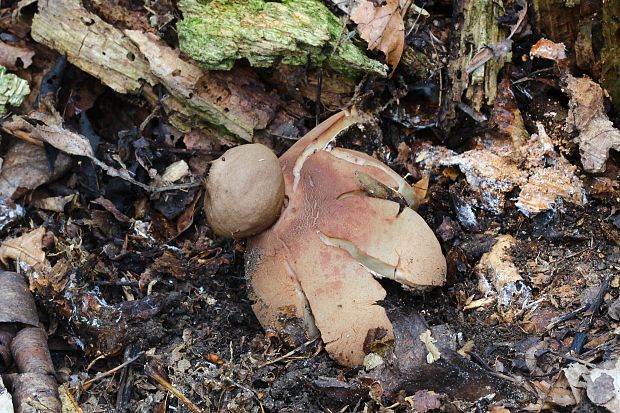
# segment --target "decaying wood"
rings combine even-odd
[[[177,3],[184,17],[177,25],[180,47],[182,51],[209,69],[231,69],[236,60],[245,58],[254,67],[268,67],[279,63],[315,67],[327,63],[336,71],[353,77],[362,73],[366,73],[385,76],[385,66],[379,62],[369,58],[352,42],[340,42],[342,24],[322,2],[314,0],[291,0],[283,2],[256,0],[249,2],[212,1],[183,0]]]
[[[620,37],[617,35],[620,31],[620,8],[616,2],[612,1],[607,1],[603,3],[603,26],[604,46],[602,49],[602,67],[601,80],[603,85],[607,90],[617,108],[620,101],[620,76],[617,74],[620,73]]]
[[[507,60],[505,51],[491,50],[488,45],[500,45],[502,40],[506,39],[508,33],[498,25],[497,19],[503,12],[503,1],[482,0],[484,1],[461,1],[453,13],[461,22],[458,38],[454,39],[451,53],[452,57],[448,65],[448,75],[452,84],[446,95],[446,102],[445,115],[448,120],[453,117],[456,106],[465,99],[477,111],[485,104],[492,104],[497,93],[498,73]],[[494,56],[481,65],[469,74],[467,70],[476,54],[485,48]]]
[[[258,78],[250,71],[239,69],[228,72],[206,72],[196,66],[181,59],[175,51],[163,43],[155,35],[133,30],[128,30],[124,33],[134,42],[149,62],[151,71],[168,90],[178,102],[167,105],[169,109],[177,110],[189,120],[189,124],[179,121],[174,124],[182,130],[188,130],[201,124],[192,125],[191,119],[206,121],[221,128],[227,133],[247,141],[252,141],[254,130],[265,129],[274,117],[280,103],[276,97],[267,93]],[[171,117],[172,121],[180,117]]]
[[[575,42],[578,27],[580,11],[579,2],[568,2],[564,0],[534,0],[533,4],[536,27],[544,36],[556,42],[563,42],[570,50]]]
[[[137,92],[142,86],[143,82],[156,84],[155,78],[150,73],[148,62],[142,57],[137,48],[120,30],[107,23],[83,7],[80,0],[43,0],[38,3],[38,12],[34,17],[31,34],[34,40],[67,55],[69,62],[99,79],[114,90],[121,93]]]
[[[34,300],[29,290],[25,278],[19,274],[7,271],[0,271],[0,283],[2,286],[2,294],[0,294],[0,323],[20,323],[32,326],[38,326],[39,321]]]
[[[174,126],[183,131],[211,126],[221,140],[235,140],[252,141],[256,131],[272,128],[278,129],[283,123],[294,127],[285,128],[293,133],[292,138],[296,137],[296,128],[292,125],[294,120],[279,108],[285,105],[274,95],[267,93],[264,86],[255,74],[247,70],[237,69],[230,72],[207,72],[195,65],[181,59],[175,51],[160,41],[157,36],[130,29],[124,33],[84,8],[79,0],[59,0],[55,1],[42,1],[33,22],[32,35],[35,40],[67,55],[70,62],[99,79],[114,90],[123,93],[138,92],[145,84],[152,85],[161,82],[172,96],[163,96],[162,102],[168,114],[168,119]],[[145,87],[144,92],[149,95],[149,90]],[[278,123],[272,125],[274,118]]]

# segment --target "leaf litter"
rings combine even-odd
[[[0,175],[2,226],[1,260],[35,296],[45,333],[37,329],[38,343],[48,341],[65,411],[163,411],[167,409],[213,411],[281,411],[292,406],[304,410],[416,411],[485,409],[495,412],[598,406],[617,408],[617,317],[619,248],[616,119],[595,71],[587,77],[571,77],[558,62],[573,59],[569,42],[565,60],[558,40],[535,53],[533,67],[515,58],[492,104],[478,107],[476,95],[459,94],[460,106],[447,104],[450,88],[436,74],[456,64],[451,51],[452,15],[430,7],[431,19],[402,18],[401,4],[364,2],[366,25],[357,28],[392,67],[392,79],[366,79],[357,86],[333,73],[307,72],[307,68],[255,70],[238,65],[230,72],[206,71],[177,51],[172,17],[179,12],[162,1],[119,16],[123,9],[64,0],[39,5],[33,37],[56,50],[47,49],[27,37],[2,39],[21,48],[10,51],[8,68],[34,88],[24,105],[3,120],[2,164]],[[385,308],[398,340],[382,349],[381,331],[372,336],[373,355],[361,370],[344,369],[328,357],[320,340],[306,341],[292,348],[285,336],[260,327],[252,311],[243,271],[245,243],[215,237],[201,213],[203,190],[194,187],[208,170],[210,161],[241,140],[262,141],[280,154],[316,122],[312,112],[321,107],[321,86],[325,95],[379,106],[380,121],[338,136],[335,146],[364,151],[387,164],[412,184],[422,186],[418,211],[439,237],[448,266],[448,287],[416,295],[384,280]],[[70,54],[69,62],[52,69],[66,48],[59,30],[46,32],[42,15],[57,23],[70,16],[73,30],[89,27],[93,43],[110,29],[110,46],[80,56]],[[507,4],[511,43],[497,52],[498,57],[527,43],[529,18],[522,3]],[[0,325],[0,365],[4,386],[16,393],[9,378],[20,372],[5,360],[12,355],[7,340],[17,325],[9,333]],[[407,203],[364,175],[357,175],[359,190],[407,208]],[[113,58],[139,70],[138,76],[119,76]],[[443,111],[451,107],[470,108],[471,117]],[[0,22],[12,37],[28,31]],[[23,14],[37,12],[25,2],[18,2]],[[447,119],[457,122],[458,131],[450,134]],[[91,121],[91,132],[83,128],[83,119]],[[131,96],[112,91],[139,90]],[[412,28],[405,42],[405,25]],[[16,11],[3,4],[3,13]],[[60,5],[66,14],[53,11]]]

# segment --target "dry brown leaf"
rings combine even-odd
[[[569,132],[579,132],[576,140],[580,148],[581,160],[585,171],[593,173],[604,172],[610,149],[620,150],[620,131],[614,127],[604,111],[603,92],[601,86],[587,77],[578,78],[568,75],[566,91],[570,97],[569,108],[567,119],[567,128]]]
[[[65,196],[60,196],[50,197],[39,199],[31,203],[34,207],[49,211],[58,212],[63,212],[65,206],[70,202],[74,200],[77,195],[75,193]]]
[[[368,49],[371,50],[379,49],[385,54],[387,63],[392,67],[391,77],[401,58],[404,48],[405,33],[404,32],[404,23],[401,14],[398,0],[387,0],[386,4],[376,7],[372,1],[366,1],[359,6],[351,16],[351,18],[357,25],[358,30],[362,38],[368,42]]]
[[[35,53],[33,50],[8,44],[4,42],[0,41],[0,64],[11,70],[22,68],[28,68],[32,63],[32,59]]]
[[[442,401],[445,397],[444,395],[436,393],[432,391],[424,390],[418,390],[415,394],[411,396],[405,397],[405,399],[416,412],[425,413],[431,410],[440,409],[442,405]]]
[[[9,198],[18,198],[20,194],[16,194],[17,189],[28,190],[32,190],[39,186],[55,179],[67,171],[71,163],[70,157],[60,153],[54,165],[54,170],[50,172],[44,148],[21,141],[17,141],[11,146],[5,156],[0,173],[0,197]]]
[[[34,142],[38,141],[47,143],[52,146],[67,154],[87,157],[92,160],[94,164],[104,170],[109,176],[118,177],[151,192],[159,192],[174,189],[183,189],[198,186],[198,183],[191,183],[156,187],[145,184],[134,179],[126,169],[118,169],[106,164],[97,158],[94,153],[91,145],[87,138],[82,135],[70,131],[59,125],[62,121],[49,119],[41,118],[41,112],[37,112],[40,119],[34,119],[40,121],[49,121],[49,125],[33,125],[20,116],[13,116],[4,122],[2,126],[5,131],[16,136],[26,136]],[[2,188],[0,180],[0,191]]]
[[[9,260],[22,261],[31,266],[43,263],[45,260],[45,253],[43,250],[43,238],[46,232],[45,227],[40,227],[19,237],[9,239],[0,243],[0,260],[6,266]]]

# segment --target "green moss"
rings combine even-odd
[[[333,51],[340,37],[341,23],[319,0],[282,0],[282,2],[266,2],[262,0],[181,0],[179,6],[185,17],[177,25],[181,50],[208,69],[230,69],[236,60],[246,58],[254,67],[268,67],[278,63],[297,65],[319,66],[326,62],[338,72],[348,75],[363,73],[387,74],[385,66],[379,62],[369,58],[356,46],[350,42],[343,42]]]
[[[0,66],[0,116],[6,114],[7,110],[7,105],[14,106],[19,106],[30,92],[29,86],[27,81],[20,78],[14,74],[6,73],[6,69],[4,66]]]

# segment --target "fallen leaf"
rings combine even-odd
[[[34,207],[49,211],[58,212],[63,212],[65,207],[67,203],[71,202],[76,196],[76,194],[69,194],[71,195],[63,196],[49,197],[37,200],[32,203]]]
[[[589,374],[584,373],[583,377],[586,383],[586,393],[591,402],[615,412],[620,410],[620,361],[616,359],[612,359],[602,363],[597,367],[590,370]]]
[[[415,394],[411,396],[405,397],[405,399],[410,405],[415,412],[425,413],[432,410],[440,409],[442,404],[441,401],[445,396],[432,391],[424,390],[418,390]]]
[[[33,50],[8,44],[4,42],[0,41],[0,64],[11,70],[22,68],[28,68],[32,63],[32,59],[35,53]]]
[[[9,260],[22,261],[32,266],[45,262],[45,253],[43,250],[43,237],[46,231],[44,227],[40,227],[21,236],[3,241],[0,245],[0,261],[6,266]]]
[[[7,198],[19,198],[18,189],[27,190],[34,189],[47,182],[54,180],[67,171],[71,163],[71,159],[67,156],[61,153],[56,160],[54,166],[54,170],[50,171],[43,147],[30,144],[22,141],[17,141],[11,146],[5,156],[0,175],[0,197]]]
[[[386,4],[378,7],[371,1],[366,1],[358,7],[350,17],[357,25],[358,30],[362,38],[368,42],[368,49],[371,50],[379,49],[385,54],[387,63],[393,68],[390,77],[394,72],[401,58],[404,48],[404,23],[401,14],[398,0],[387,0]]]
[[[587,77],[577,78],[568,74],[566,91],[570,97],[569,106],[569,112],[567,118],[567,132],[579,132],[576,141],[579,146],[583,166],[585,171],[593,173],[604,172],[610,149],[620,150],[620,131],[615,128],[605,113],[603,97],[603,90],[601,86]]]

